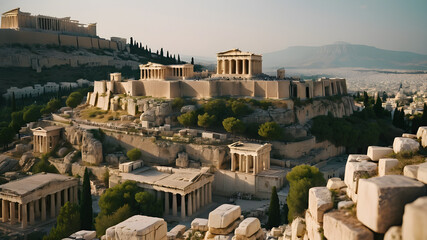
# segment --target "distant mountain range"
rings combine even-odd
[[[385,50],[370,46],[362,45],[356,45],[342,42],[339,42],[329,45],[315,47],[301,46],[290,47],[284,50],[273,52],[263,54],[263,65],[264,71],[282,67],[289,68],[330,68],[353,67],[365,68],[388,69],[406,69],[427,70],[427,55],[418,54],[409,52]]]

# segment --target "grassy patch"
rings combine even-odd
[[[412,165],[419,164],[425,162],[426,156],[427,155],[424,155],[419,152],[402,152],[398,153],[393,153],[388,155],[388,157],[398,159],[399,162],[397,166],[392,169],[391,170],[391,174],[397,174],[402,175],[403,173],[403,168],[407,165]]]
[[[96,107],[90,107],[83,109],[80,113],[80,118],[84,119],[85,120],[89,120],[93,122],[98,122],[103,123],[115,120],[120,120],[120,116],[123,115],[127,115],[127,111],[121,111],[123,110],[111,112],[113,111],[106,111]]]

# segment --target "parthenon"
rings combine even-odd
[[[143,80],[176,80],[180,79],[181,80],[191,78],[194,74],[193,69],[193,65],[189,64],[169,65],[165,65],[154,63],[148,62],[150,63],[140,65],[140,79]]]
[[[20,8],[16,8],[2,14],[1,25],[1,29],[30,29],[37,30],[52,31],[64,33],[74,35],[83,35],[95,37],[96,35],[96,23],[89,24],[87,25],[79,23],[77,20],[73,20],[69,17],[59,18],[47,16],[39,15],[32,15],[29,13],[20,11]]]
[[[261,172],[270,168],[270,158],[271,144],[264,144],[248,143],[236,142],[229,145],[230,152],[231,158],[231,171],[236,171],[250,173],[256,175]]]
[[[236,76],[244,78],[249,78],[255,75],[262,73],[262,57],[263,56],[248,52],[243,52],[238,49],[233,49],[228,51],[217,53],[217,76],[222,77],[236,77]]]
[[[43,222],[47,220],[47,216],[54,218],[58,215],[61,207],[67,202],[78,203],[78,179],[58,174],[44,173],[40,173],[28,177],[0,185],[1,212],[2,222],[4,223],[8,222],[12,225],[19,223],[24,230],[28,224],[33,225],[37,222]]]

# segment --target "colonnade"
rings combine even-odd
[[[232,153],[231,158],[231,171],[236,171],[242,172],[251,173],[255,175],[264,170],[268,170],[270,167],[270,161],[269,157],[264,156],[264,154],[257,156],[240,154],[236,153]]]
[[[60,210],[63,205],[67,202],[78,203],[78,186],[73,186],[68,188],[49,194],[29,202],[23,203],[18,203],[20,202],[4,199],[2,199],[1,204],[2,211],[1,212],[1,218],[3,223],[8,222],[12,225],[17,223],[21,223],[21,227],[25,229],[29,223],[31,225],[35,224],[36,220],[46,221],[48,210],[49,212],[49,217],[54,218],[59,215]]]
[[[165,192],[165,197],[164,201],[165,205],[164,207],[165,211],[165,215],[172,213],[172,216],[178,216],[178,194],[181,198],[180,215],[183,220],[187,216],[191,216],[200,209],[212,202],[212,183],[208,182],[199,188],[193,191],[186,194],[182,194],[176,193]],[[172,209],[170,209],[170,196],[172,199]]]
[[[165,79],[166,75],[166,69],[141,69],[141,78],[144,79]]]
[[[258,60],[251,59],[249,58],[243,59],[237,58],[239,59],[221,59],[217,60],[217,74],[227,74],[246,75],[250,75],[262,73],[262,61]]]
[[[34,135],[33,138],[33,151],[36,152],[45,153],[49,152],[52,146],[52,136],[48,136]]]

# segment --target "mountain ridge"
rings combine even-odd
[[[331,68],[352,67],[369,68],[392,69],[412,69],[423,70],[427,69],[427,55],[403,51],[386,50],[371,46],[339,42],[337,43],[320,46],[295,46],[289,47],[283,50],[276,51],[263,54],[263,62],[264,68],[270,69],[283,67],[288,68]]]

